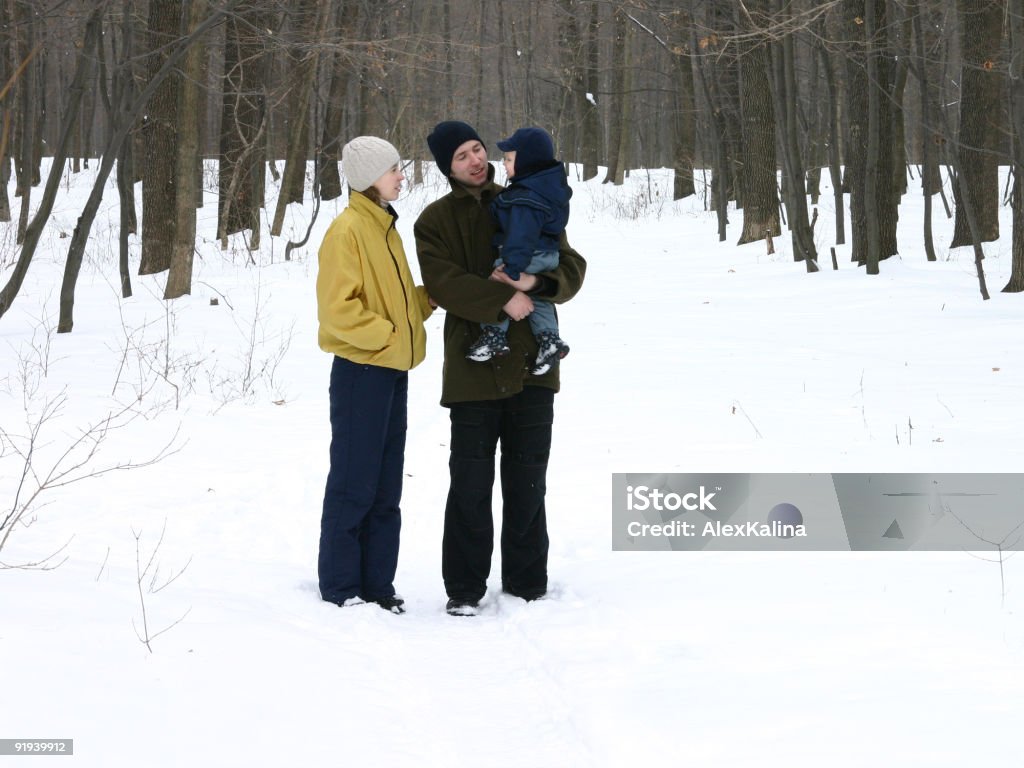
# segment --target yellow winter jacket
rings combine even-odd
[[[396,214],[391,208],[385,209],[360,193],[352,192],[348,206],[330,225],[319,250],[319,269],[316,286],[319,326],[318,342],[323,350],[354,362],[408,371],[424,360],[426,336],[423,322],[431,313],[425,288],[414,285],[400,236],[395,228]]]

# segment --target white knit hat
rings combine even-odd
[[[349,185],[356,191],[363,192],[399,162],[400,158],[397,149],[387,141],[373,136],[361,136],[353,139],[344,146],[342,152],[342,161],[343,169]]]

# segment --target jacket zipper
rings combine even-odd
[[[395,227],[395,221],[393,217],[392,220],[385,234],[385,241],[395,269],[398,279],[403,291],[403,297],[405,301],[405,319],[409,330],[410,346],[410,371],[413,365],[415,354],[414,337],[412,325],[409,319],[409,300],[406,287],[395,255],[391,248],[389,237],[390,233]]]

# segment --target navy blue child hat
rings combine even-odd
[[[479,142],[486,147],[474,128],[462,121],[443,121],[435,126],[434,130],[427,138],[428,146],[434,158],[438,168],[446,178],[450,176],[452,159],[457,149],[466,142],[474,140]]]
[[[535,127],[517,129],[512,136],[496,143],[498,147],[502,152],[516,151],[515,166],[515,176],[521,176],[551,166],[554,162],[554,146],[550,135],[543,129]]]

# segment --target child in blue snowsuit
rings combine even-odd
[[[520,128],[510,137],[496,144],[503,152],[509,184],[491,203],[491,212],[500,228],[495,240],[499,253],[495,266],[501,266],[508,277],[517,281],[523,273],[536,274],[557,269],[559,261],[559,241],[569,218],[569,203],[572,193],[562,164],[555,159],[552,139],[542,128]],[[569,347],[560,337],[554,307],[550,302],[533,298],[534,310],[528,317],[531,329],[537,341],[538,353],[530,373],[538,375],[545,373],[569,352]],[[470,348],[466,356],[469,360],[484,361],[511,353],[506,339],[510,320],[506,317],[498,323],[482,325],[482,335]]]

